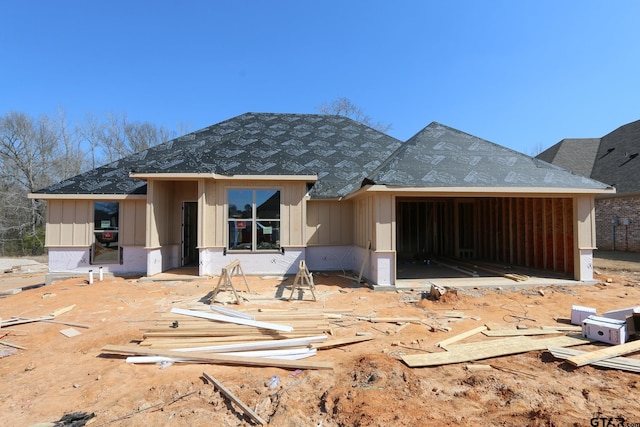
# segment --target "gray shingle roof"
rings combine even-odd
[[[616,187],[616,194],[621,195],[640,192],[640,140],[640,120],[622,126],[601,138],[581,139],[565,139],[541,153],[537,157],[544,160]]]
[[[318,175],[318,180],[311,192],[312,196],[320,198],[343,196],[358,189],[362,181],[397,149],[403,142],[343,116],[311,114],[247,113],[175,139],[110,164],[88,172],[37,192],[49,194],[145,194],[145,182],[128,177],[130,172],[143,173],[213,173],[225,175]]]
[[[533,158],[437,123],[432,123],[405,143],[343,116],[304,114],[247,113],[148,149],[36,192],[42,194],[146,194],[146,185],[144,181],[130,177],[129,173],[213,173],[226,176],[243,175],[317,175],[318,179],[309,193],[314,198],[330,198],[344,196],[358,189],[365,182],[403,186],[438,187],[555,187],[603,189],[605,185]]]
[[[564,168],[584,176],[590,177],[592,172],[597,155],[600,142],[600,138],[581,138],[579,139],[565,139],[536,156],[537,158]]]
[[[430,187],[543,187],[593,189],[606,189],[606,185],[542,161],[457,130],[434,122],[410,139],[383,165],[369,178],[377,184]]]

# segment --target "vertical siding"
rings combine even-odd
[[[126,200],[120,202],[120,232],[119,236],[120,244],[126,246],[145,246],[146,214],[146,200]]]
[[[353,244],[353,206],[351,201],[340,201],[310,200],[307,202],[306,229],[306,245],[330,245],[334,246],[349,245]]]
[[[93,202],[88,200],[49,200],[47,204],[47,220],[45,236],[45,245],[49,247],[62,246],[80,246],[85,247],[90,245],[92,240],[91,237],[93,213],[92,210]]]

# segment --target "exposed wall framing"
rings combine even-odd
[[[496,198],[397,198],[397,252],[399,261],[425,259],[432,257],[448,257],[479,260],[531,267],[574,275],[574,255],[573,200],[569,198],[547,198],[500,197]]]

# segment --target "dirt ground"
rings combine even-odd
[[[376,292],[336,275],[315,274],[317,301],[313,303],[307,291],[302,299],[284,302],[293,279],[249,277],[252,301],[226,307],[251,312],[266,308],[304,312],[311,309],[346,310],[341,319],[330,319],[332,337],[351,337],[364,332],[372,333],[374,340],[321,351],[309,360],[332,362],[335,369],[295,371],[269,367],[226,366],[209,364],[137,365],[126,364],[123,357],[101,352],[103,345],[124,345],[142,340],[143,332],[173,307],[185,308],[198,303],[211,291],[216,280],[148,282],[117,278],[89,285],[82,279],[71,279],[0,298],[0,316],[5,320],[14,317],[36,318],[75,304],[73,309],[55,319],[89,327],[74,327],[81,335],[67,337],[60,332],[69,325],[35,322],[0,329],[0,341],[24,347],[0,359],[0,426],[27,426],[59,420],[66,414],[77,412],[94,413],[89,426],[240,426],[253,424],[238,406],[230,402],[203,379],[203,371],[213,376],[272,426],[530,426],[605,425],[609,418],[623,417],[627,423],[640,423],[640,374],[587,366],[575,369],[543,350],[477,361],[494,368],[475,372],[465,369],[469,362],[428,368],[410,368],[401,361],[400,355],[443,351],[434,343],[487,323],[515,329],[518,324],[533,328],[556,324],[559,318],[569,318],[572,304],[595,307],[599,313],[640,304],[640,265],[636,255],[626,260],[595,259],[598,284],[590,285],[502,290],[471,289],[447,292],[440,300],[422,299],[421,291]],[[360,319],[368,317],[420,317],[424,324],[373,323]],[[0,281],[18,280],[19,273],[0,273]],[[281,379],[277,388],[266,387],[267,381],[276,374]],[[479,333],[462,342],[493,340]],[[585,345],[580,350],[596,350],[597,345]],[[0,352],[12,352],[12,347],[0,346]],[[448,317],[451,312],[459,313],[462,318]],[[516,315],[534,320],[517,320]]]

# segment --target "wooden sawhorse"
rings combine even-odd
[[[235,289],[233,284],[232,279],[235,276],[241,275],[243,279],[248,291],[251,292],[248,283],[240,265],[240,260],[235,260],[226,266],[222,268],[221,274],[218,281],[217,285],[214,289],[213,294],[210,300],[210,303],[213,303],[218,292],[228,287],[230,287],[236,299],[236,304],[240,304],[241,302],[239,297]]]
[[[292,291],[288,300],[290,302],[297,287],[302,290],[302,286],[306,284],[309,288],[312,294],[314,301],[317,301],[316,296],[314,291],[315,287],[312,275],[309,271],[304,260],[301,260],[300,262],[298,271],[295,277],[294,282],[292,287]]]

